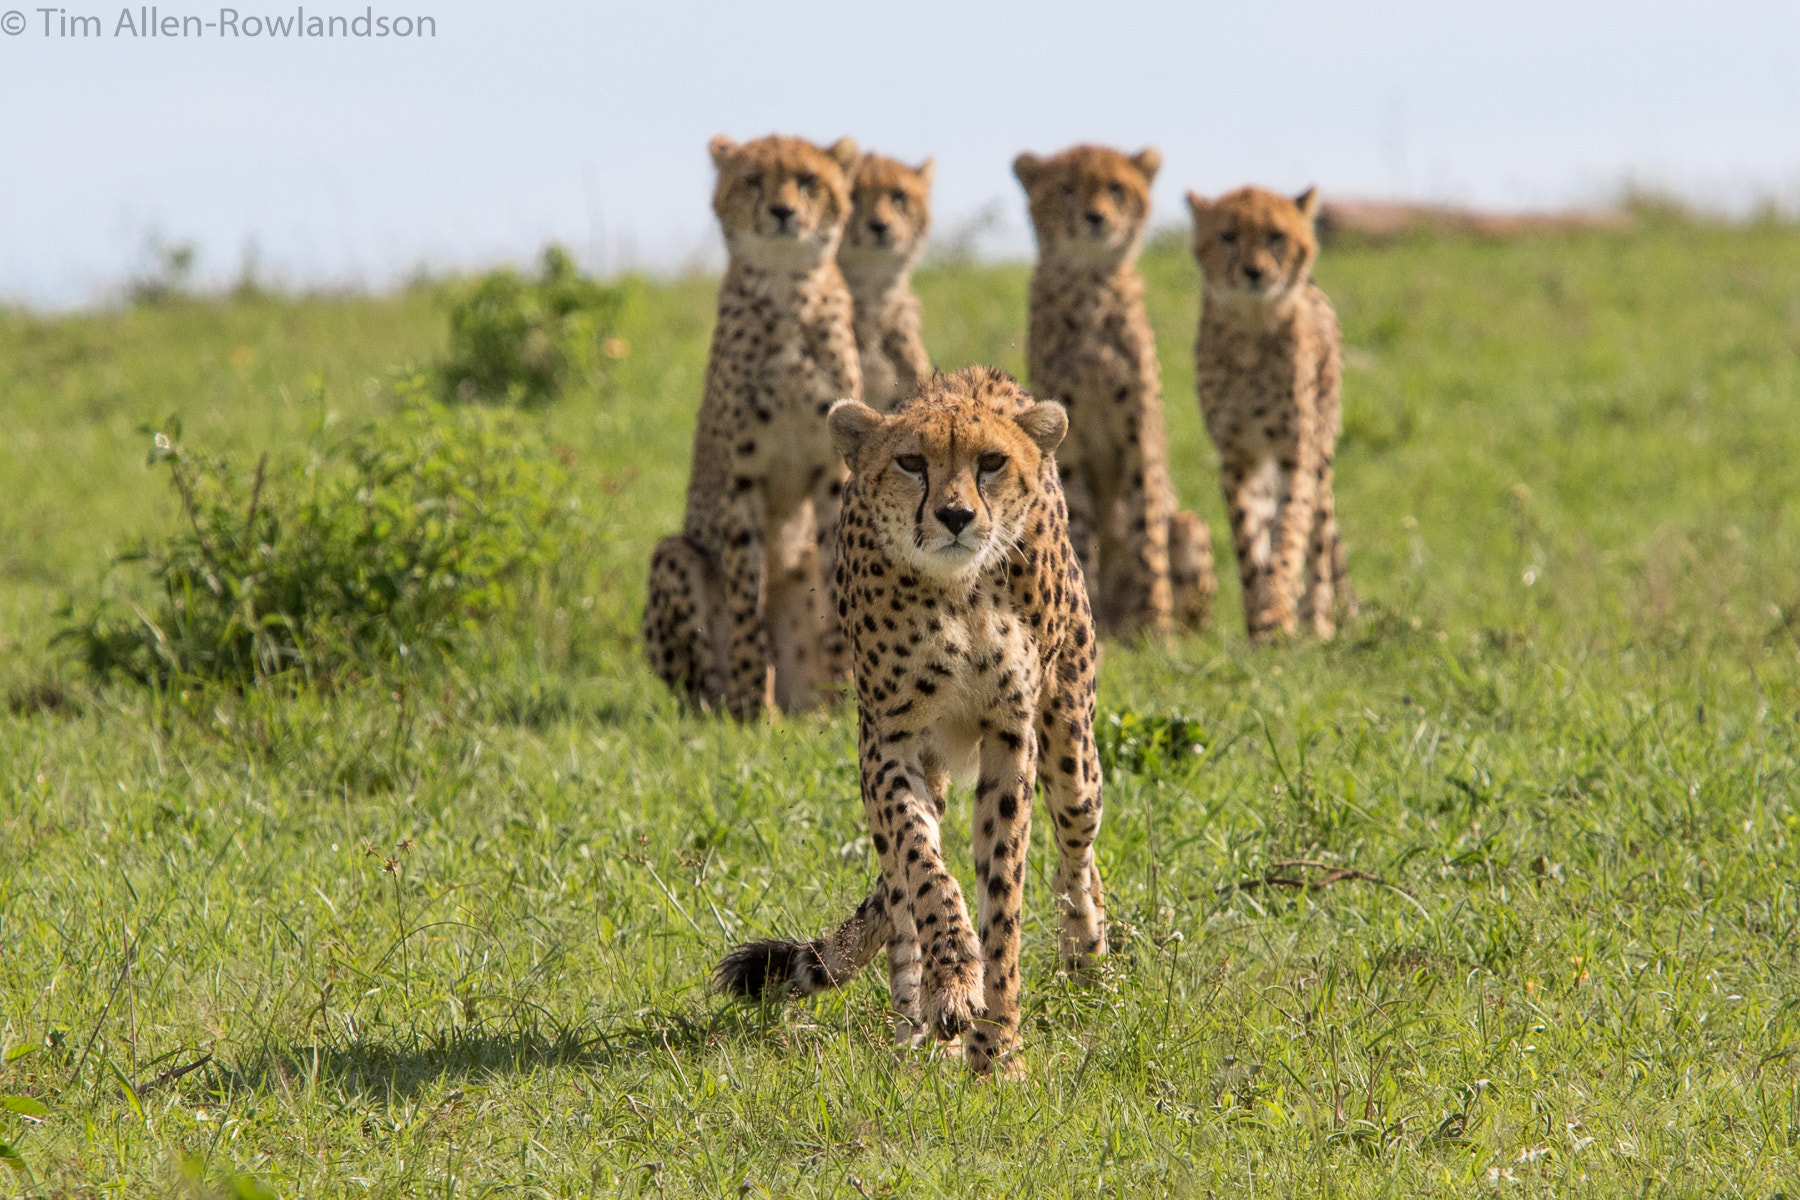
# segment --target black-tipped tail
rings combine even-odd
[[[745,944],[734,948],[722,959],[713,972],[713,987],[718,992],[737,999],[749,1000],[795,998],[810,994],[815,989],[807,985],[815,978],[825,974],[818,943],[765,940]]]
[[[734,947],[715,968],[712,979],[714,991],[739,999],[748,1000],[809,997],[852,981],[886,944],[892,929],[886,913],[884,892],[879,884],[844,923],[824,937],[808,942],[763,940]]]

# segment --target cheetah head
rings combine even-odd
[[[1032,220],[1042,256],[1108,264],[1134,255],[1140,246],[1150,207],[1150,186],[1161,165],[1161,155],[1151,147],[1130,158],[1109,148],[1080,145],[1047,159],[1026,152],[1014,159],[1014,173],[1027,192]]]
[[[1067,432],[1067,416],[1059,404],[1034,402],[1007,373],[979,366],[936,378],[897,410],[885,416],[858,402],[844,399],[833,407],[828,419],[834,442],[853,473],[853,493],[878,545],[926,576],[949,582],[969,579],[1022,541],[1034,502],[1055,474],[1051,454]]]
[[[1318,209],[1318,191],[1311,187],[1294,199],[1263,189],[1248,186],[1210,202],[1190,191],[1187,198],[1194,220],[1193,252],[1201,267],[1208,297],[1227,302],[1280,303],[1298,294],[1307,282],[1319,249],[1314,224]]]
[[[808,264],[835,252],[850,210],[848,181],[858,162],[857,145],[846,137],[825,150],[797,137],[771,136],[740,144],[722,135],[711,140],[709,151],[719,174],[712,202],[732,256],[759,266],[778,267]]]
[[[838,257],[848,273],[871,273],[912,264],[923,250],[930,223],[929,193],[935,168],[930,158],[913,169],[893,159],[870,154],[863,156],[856,170],[852,188],[852,213]]]

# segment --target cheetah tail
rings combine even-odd
[[[891,928],[885,908],[885,895],[880,883],[847,920],[834,931],[810,942],[767,940],[748,943],[733,948],[714,969],[712,980],[714,991],[742,1000],[808,997],[849,982],[888,944]]]

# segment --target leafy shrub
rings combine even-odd
[[[152,237],[146,247],[155,265],[128,283],[126,289],[127,299],[134,305],[153,306],[167,304],[190,296],[192,276],[197,254],[196,248],[192,242],[169,243],[158,237]]]
[[[334,440],[321,433],[307,456],[274,466],[266,453],[248,476],[221,458],[185,446],[177,419],[155,432],[149,465],[166,467],[181,508],[181,524],[165,537],[120,557],[148,575],[143,603],[103,602],[80,619],[71,614],[58,639],[73,644],[92,672],[160,683],[179,676],[238,684],[291,673],[321,681],[350,668],[376,673],[443,654],[475,623],[511,608],[517,579],[551,561],[568,510],[561,471],[511,415],[478,408],[450,408],[416,399],[399,415]]]
[[[618,316],[622,293],[582,275],[564,248],[554,245],[544,249],[540,279],[529,281],[507,268],[481,276],[452,303],[449,356],[437,370],[445,400],[500,401],[516,404],[536,404],[552,400],[570,380],[590,373],[596,368],[598,341]]]
[[[1108,713],[1096,725],[1097,747],[1103,770],[1155,775],[1184,770],[1203,752],[1203,727],[1198,720],[1179,713],[1161,714],[1142,714],[1129,710]]]

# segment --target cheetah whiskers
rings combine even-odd
[[[995,562],[1007,562],[1015,556],[1023,554],[1023,529],[1010,530],[1002,526],[996,525],[994,536],[994,551],[983,560],[983,569]]]

